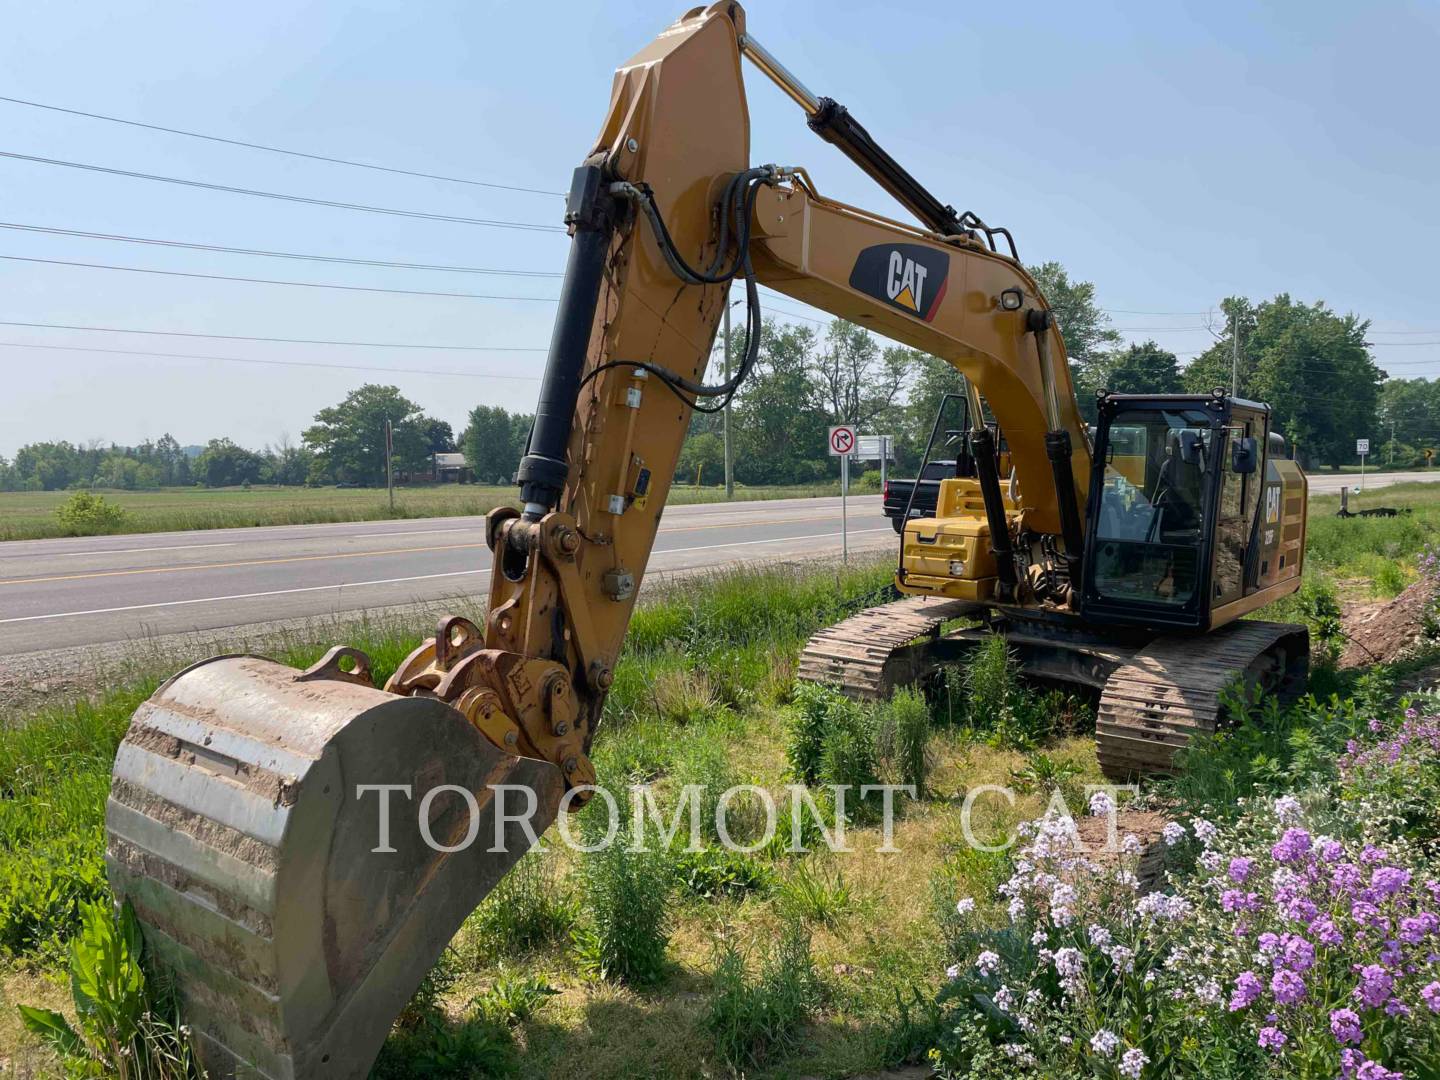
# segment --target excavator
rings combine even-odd
[[[973,646],[979,634],[1004,633],[1028,674],[1101,690],[1097,737],[1105,769],[1119,776],[1167,766],[1175,749],[1219,720],[1218,692],[1237,676],[1281,694],[1305,679],[1305,630],[1239,618],[1297,588],[1304,548],[1305,483],[1263,405],[1227,396],[1101,396],[1093,441],[1076,403],[1059,328],[1007,231],[942,203],[901,167],[839,103],[813,94],[748,32],[742,6],[723,0],[690,10],[617,71],[601,132],[573,176],[564,219],[572,236],[532,431],[517,476],[520,505],[490,511],[484,529],[493,560],[484,621],[450,617],[377,688],[365,654],[339,645],[305,672],[254,656],[215,656],[176,674],[137,710],[116,758],[106,815],[108,876],[117,897],[134,905],[149,951],[171,970],[201,1060],[212,1077],[347,1078],[366,1076],[394,1020],[467,915],[559,816],[584,806],[597,777],[589,755],[693,409],[721,409],[755,366],[761,342],[760,284],[950,362],[965,378],[964,470],[943,484],[936,516],[907,523],[895,583],[905,597],[822,632],[807,646],[802,674],[871,696]],[[908,224],[825,197],[804,168],[751,164],[742,61],[749,60],[803,109],[809,127],[870,176],[918,222]],[[732,378],[704,383],[713,343],[733,281],[742,280],[748,308],[744,355]]]

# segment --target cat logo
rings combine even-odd
[[[1267,524],[1277,523],[1280,519],[1281,509],[1281,496],[1282,488],[1280,484],[1266,486],[1266,503],[1265,520]]]
[[[950,260],[947,254],[919,244],[895,244],[870,247],[860,251],[848,282],[852,288],[926,322],[932,321],[946,290]]]

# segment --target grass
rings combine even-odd
[[[462,928],[442,971],[391,1038],[379,1076],[523,1074],[537,1077],[850,1076],[892,1066],[927,1045],[927,1001],[941,982],[957,898],[976,897],[982,914],[1005,919],[990,897],[1008,873],[1007,857],[970,848],[959,825],[959,806],[969,788],[1020,783],[1016,800],[982,799],[973,807],[973,834],[989,844],[1043,810],[1056,787],[1070,799],[1100,778],[1090,737],[1037,724],[1047,706],[1007,675],[998,645],[948,684],[961,700],[957,709],[941,688],[922,717],[910,699],[833,723],[831,712],[847,710],[820,690],[793,687],[794,655],[809,632],[882,597],[889,565],[879,562],[840,572],[777,568],[679,581],[646,598],[637,611],[593,752],[603,783],[649,780],[667,816],[684,784],[751,783],[778,793],[799,774],[818,782],[827,773],[923,778],[925,798],[901,801],[892,839],[900,854],[882,852],[878,825],[851,820],[849,854],[788,854],[769,844],[752,854],[658,852],[653,863],[593,864],[562,848],[528,857]],[[53,703],[0,739],[0,866],[30,866],[35,880],[71,881],[98,857],[99,807],[111,756],[129,715],[175,658],[150,658],[93,703]],[[1387,505],[1415,505],[1412,519],[1339,521],[1320,498],[1312,509],[1308,604],[1378,556],[1404,568],[1435,528],[1440,489],[1387,491]],[[1256,725],[1216,741],[1211,769],[1193,771],[1171,797],[1193,804],[1283,782],[1288,771],[1309,766],[1315,723],[1351,725],[1357,715],[1340,707],[1301,724]],[[34,928],[0,970],[7,1000],[52,1004],[56,949],[74,920],[59,909],[33,917]],[[414,641],[413,628],[371,621],[352,628],[384,678]],[[335,631],[325,628],[291,635],[273,652],[292,665],[312,661]],[[38,1053],[0,1008],[0,1060]],[[735,804],[731,829],[750,837],[762,826]],[[469,1062],[471,1073],[446,1071],[457,1058]],[[964,702],[967,683],[984,702]],[[1353,679],[1336,687],[1354,697]]]
[[[167,488],[150,491],[97,490],[124,512],[123,518],[98,531],[108,533],[149,533],[238,527],[315,524],[404,518],[481,515],[498,505],[516,504],[516,491],[512,486],[448,485],[397,488],[393,512],[383,489],[357,489],[256,486],[249,488]],[[43,492],[0,492],[0,540],[37,539],[68,535],[55,512],[73,493],[64,491]],[[734,501],[745,501],[838,495],[838,485],[736,487]],[[675,486],[668,497],[671,505],[726,502],[723,487]]]
[[[1386,598],[1397,594],[1417,577],[1413,559],[1427,542],[1440,538],[1440,488],[1433,484],[1414,483],[1392,486],[1365,496],[1361,507],[1387,506],[1410,511],[1394,518],[1341,518],[1336,515],[1339,505],[1338,495],[1311,498],[1307,540],[1306,565],[1308,573],[1319,571],[1339,583],[1351,586],[1351,591]]]

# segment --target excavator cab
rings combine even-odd
[[[1252,549],[1264,543],[1257,514],[1269,440],[1269,407],[1216,393],[1204,396],[1143,396],[1108,394],[1100,399],[1087,529],[1081,613],[1088,621],[1163,629],[1210,629],[1214,610],[1243,597],[1251,583]]]

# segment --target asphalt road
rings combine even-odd
[[[485,592],[491,560],[483,535],[483,518],[463,517],[9,542],[0,545],[0,656],[64,649],[130,639],[374,609]],[[671,571],[810,556],[841,551],[839,498],[674,506],[664,515],[648,571]],[[849,498],[849,533],[852,550],[895,543],[891,524],[880,516],[878,495]]]
[[[1396,484],[1418,482],[1440,482],[1440,470],[1423,470],[1413,472],[1367,473],[1364,478],[1365,492],[1380,489]],[[1360,483],[1359,473],[1332,474],[1328,472],[1308,475],[1310,493],[1331,495],[1338,494],[1343,486],[1357,487]]]
[[[424,519],[11,542],[0,544],[0,657],[143,638],[390,607],[485,592],[490,564],[481,518]],[[666,509],[650,566],[651,573],[839,553],[840,499],[824,498],[681,506]],[[849,499],[850,542],[853,549],[886,547],[896,542],[888,522],[880,517],[878,495]],[[1366,492],[1405,481],[1440,481],[1440,471],[1367,475]],[[1311,476],[1313,494],[1335,494],[1343,484],[1358,484],[1355,474]]]

